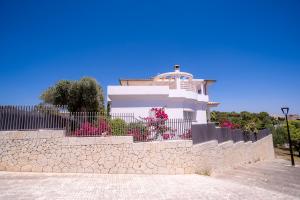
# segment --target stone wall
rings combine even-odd
[[[242,142],[235,143],[227,142],[220,144],[214,141],[193,145],[192,140],[182,140],[153,142],[133,143],[133,139],[131,136],[101,137],[65,137],[64,131],[57,131],[41,130],[39,131],[18,131],[0,132],[0,170],[15,171],[50,172],[75,172],[98,173],[131,173],[154,174],[187,174],[192,173],[209,174],[220,171],[239,165],[274,158],[274,153],[272,141],[272,136],[270,135],[254,143],[250,142],[246,143]]]

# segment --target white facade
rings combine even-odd
[[[186,118],[192,118],[197,123],[207,123],[207,115],[208,107],[216,104],[209,103],[209,97],[207,93],[207,88],[209,84],[215,82],[210,80],[194,79],[192,74],[181,72],[176,64],[174,73],[172,72],[161,74],[151,79],[139,80],[141,79],[126,79],[120,80],[120,86],[108,86],[107,90],[108,100],[111,105],[111,113],[134,113],[135,118],[143,118],[149,116],[150,109],[154,107],[163,107],[170,118],[177,118],[181,119]]]

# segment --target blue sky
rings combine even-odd
[[[171,70],[174,64],[180,64],[182,71],[192,72],[197,78],[215,79],[219,81],[210,89],[211,100],[221,102],[219,109],[226,111],[239,111],[246,110],[255,112],[264,111],[280,113],[280,105],[289,105],[292,113],[300,113],[300,80],[300,1],[227,1],[153,1],[78,1],[32,1],[0,0],[0,104],[10,104],[29,105],[39,103],[39,96],[44,89],[61,79],[78,79],[84,76],[91,76],[96,78],[106,90],[108,84],[117,84],[120,77],[133,78],[145,78]]]

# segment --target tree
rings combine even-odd
[[[71,87],[73,83],[73,81],[63,80],[61,81],[60,81],[56,84],[55,89],[56,90],[54,98],[54,105],[67,105],[69,101],[69,95]]]
[[[300,156],[300,122],[298,121],[289,121],[289,127],[291,136],[292,144],[294,148],[298,153],[299,158]],[[284,125],[278,126],[273,132],[273,140],[275,145],[281,145],[285,143],[287,143],[288,139],[286,138],[288,137],[287,128],[286,124],[284,122]]]
[[[257,116],[258,118],[258,129],[260,129],[260,130],[273,127],[273,121],[272,119],[267,112],[260,112],[260,114],[259,112]]]
[[[217,120],[217,112],[214,111],[210,113],[210,121],[212,122],[216,122]]]
[[[41,101],[42,99],[44,103],[49,104],[53,104],[54,106],[54,100],[56,91],[55,87],[49,87],[48,89],[44,91],[40,97]]]
[[[73,83],[69,94],[69,100],[68,107],[71,112],[77,112],[75,111],[84,112],[100,112],[104,113],[104,100],[103,96],[102,89],[95,79],[87,77],[85,77]]]
[[[91,112],[100,112],[104,113],[104,99],[102,89],[95,79],[86,77],[76,81],[72,81],[64,80],[60,81],[53,86],[48,88],[41,96],[41,98],[45,103],[55,105],[67,105],[69,111],[74,112],[84,112],[82,111]]]
[[[280,127],[274,128],[272,129],[273,141],[274,145],[276,146],[285,144],[288,141],[287,136],[286,129],[282,126],[278,126]]]
[[[45,91],[42,94],[40,98],[44,101],[44,103],[55,105],[67,105],[69,101],[69,95],[70,89],[73,83],[72,81],[64,80],[60,80],[62,81],[58,81],[54,86],[50,87]]]
[[[289,125],[291,137],[292,143],[297,152],[298,152],[298,156],[300,157],[300,122],[298,121],[289,121]],[[285,127],[286,129],[286,126]]]
[[[244,132],[249,133],[258,133],[257,123],[256,125],[255,121],[248,121],[246,122],[245,122],[243,127],[242,128]]]
[[[109,100],[107,103],[106,112],[107,116],[110,116],[111,108],[111,103]]]

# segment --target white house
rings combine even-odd
[[[108,100],[111,106],[111,113],[134,113],[135,118],[145,117],[149,116],[150,109],[154,107],[163,107],[170,118],[180,118],[178,119],[190,118],[197,123],[208,123],[210,106],[211,107],[217,106],[219,103],[209,101],[208,90],[208,86],[214,83],[216,81],[212,80],[198,79],[194,78],[192,74],[180,71],[180,65],[174,65],[174,72],[169,72],[161,74],[149,79],[120,79],[120,85],[116,86],[108,86],[107,90]]]

